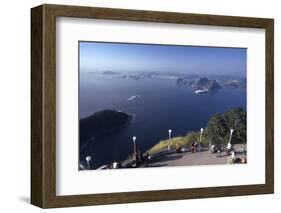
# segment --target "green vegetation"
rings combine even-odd
[[[229,141],[230,129],[234,129],[231,142],[234,144],[237,143],[246,143],[246,112],[241,108],[236,108],[228,111],[222,114],[216,114],[210,118],[206,128],[204,130],[201,143],[202,146],[208,145],[209,143],[214,144],[225,144]],[[188,133],[184,136],[171,138],[171,140],[162,140],[147,151],[151,154],[153,154],[167,149],[169,143],[173,150],[177,145],[190,147],[192,142],[195,141],[199,142],[200,138],[200,131],[193,131]]]
[[[241,143],[246,143],[246,111],[245,111],[241,108],[236,108],[226,112],[223,114],[217,114],[212,117],[209,121],[206,129],[206,133],[209,140],[214,144],[225,144],[228,142],[229,138],[229,131],[230,129],[234,129],[231,142],[234,144]]]
[[[184,136],[171,138],[170,142],[167,138],[167,140],[162,140],[146,152],[149,152],[150,154],[154,154],[166,149],[170,143],[171,149],[175,149],[178,145],[183,146],[191,146],[191,143],[194,141],[199,141],[200,139],[200,132],[195,132],[193,131]],[[201,143],[204,144],[208,144],[207,139],[204,137],[202,137],[202,139]]]

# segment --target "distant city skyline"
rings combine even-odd
[[[170,45],[148,44],[112,43],[102,42],[79,42],[79,50],[80,72],[102,72],[106,71],[127,72],[161,72],[165,73],[178,72],[189,74],[207,75],[211,75],[215,74],[220,75],[232,75],[246,77],[247,61],[247,48],[216,47],[187,46],[179,45]]]

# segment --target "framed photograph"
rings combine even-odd
[[[31,203],[43,208],[170,200],[274,193],[274,19],[147,11],[55,5],[42,5],[31,9],[31,124]]]

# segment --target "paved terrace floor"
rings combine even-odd
[[[175,166],[194,165],[203,165],[222,164],[226,164],[229,157],[229,155],[226,156],[224,151],[221,156],[221,157],[217,158],[215,153],[214,155],[208,151],[200,151],[202,152],[190,153],[192,152],[187,152],[178,154],[174,154],[166,155],[159,157],[152,162],[146,165],[142,165],[139,167],[154,167],[171,166]],[[238,154],[237,157],[244,158],[246,157],[242,154]]]

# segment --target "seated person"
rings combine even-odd
[[[191,151],[192,153],[196,152],[196,148],[197,144],[194,140],[191,145]]]
[[[178,142],[176,149],[176,150],[177,153],[181,153],[182,152],[181,149],[182,148]]]

